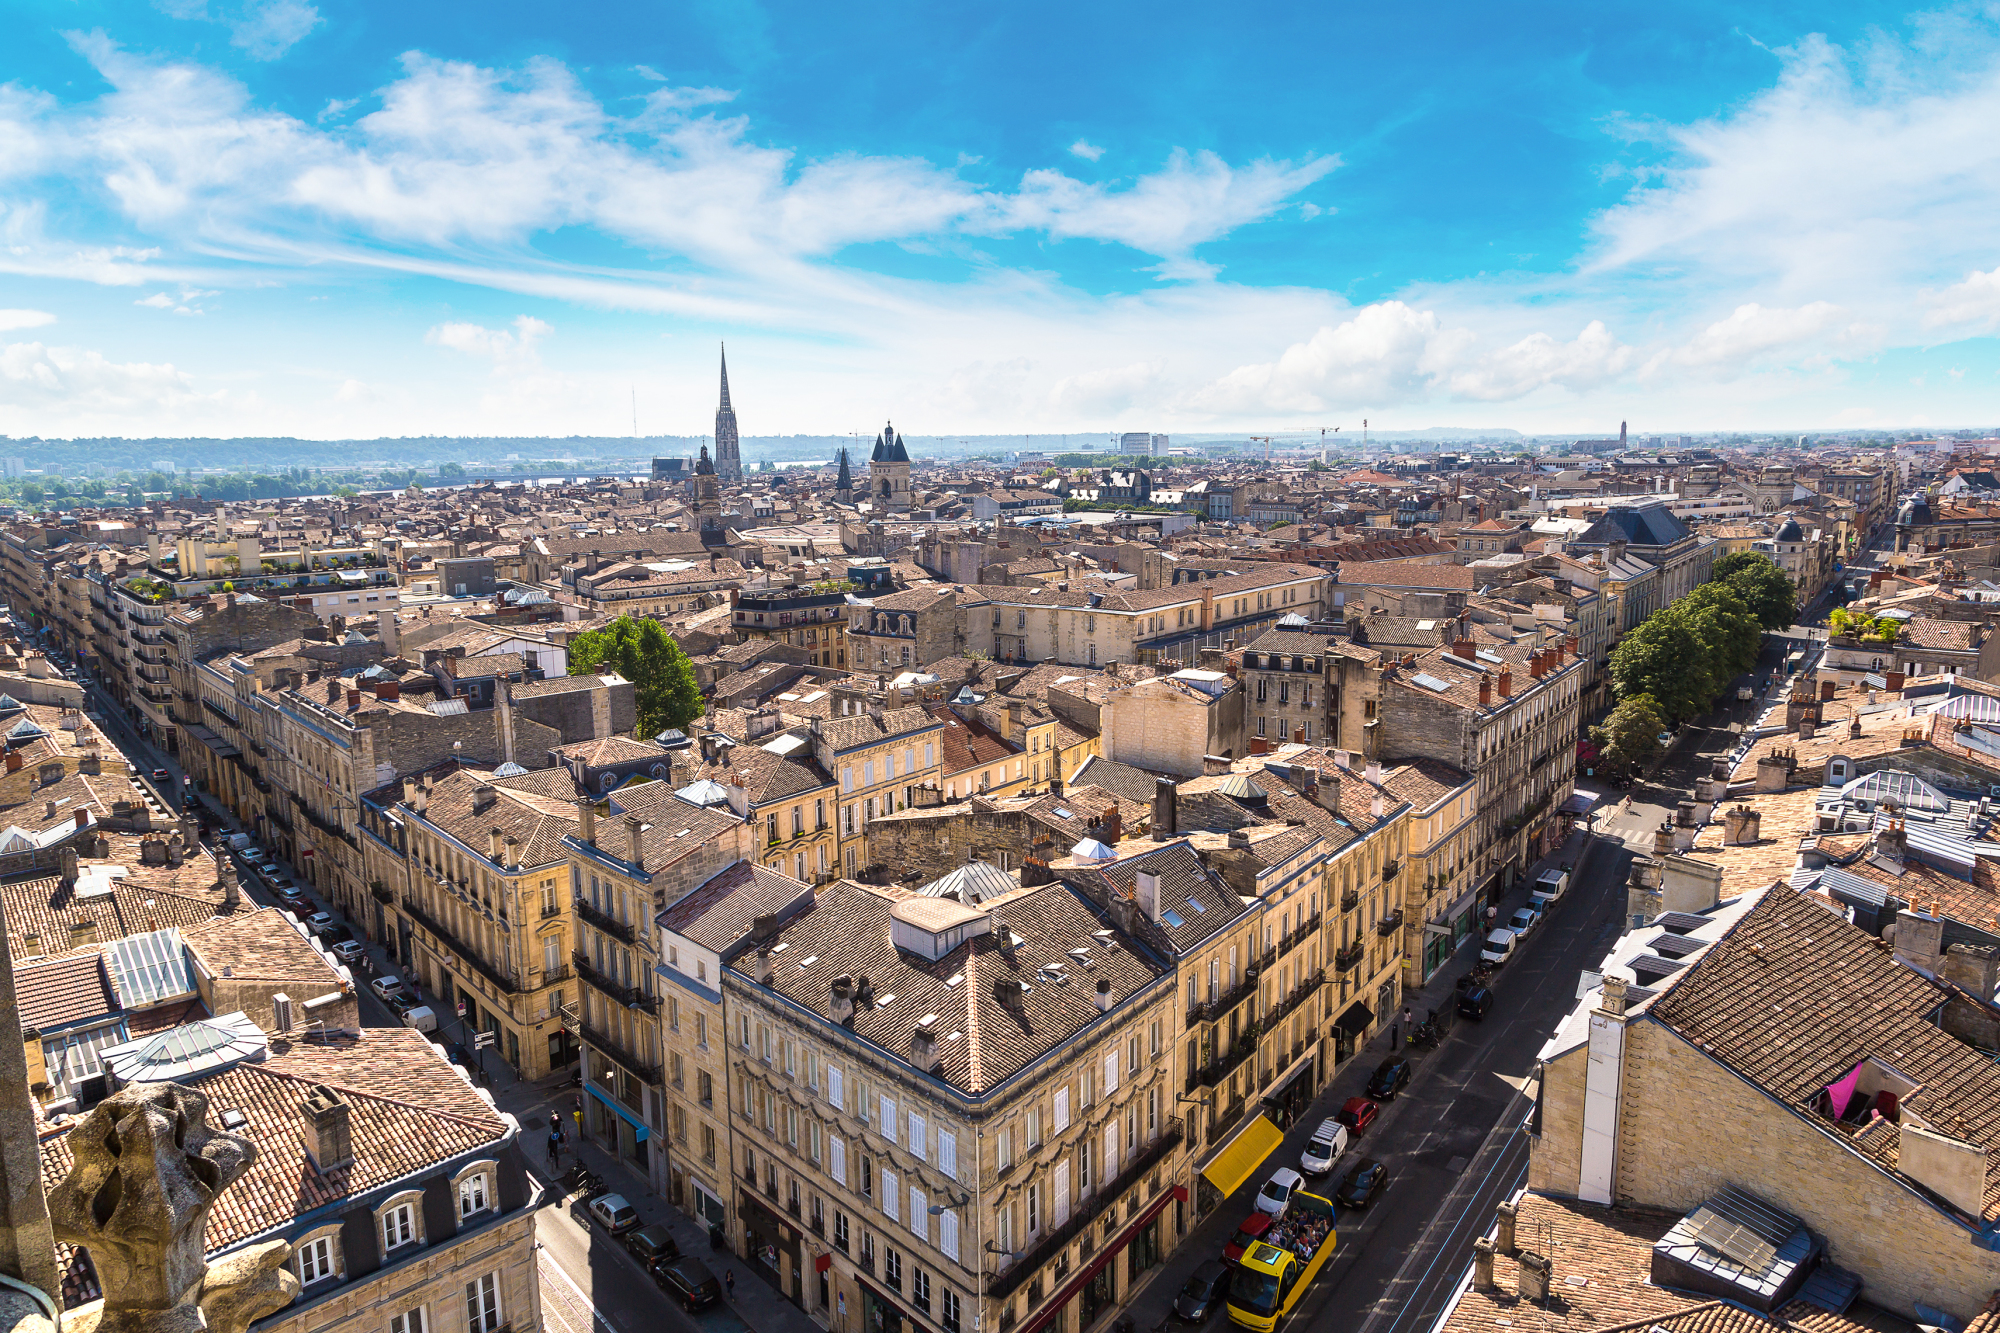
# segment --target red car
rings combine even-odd
[[[1349,1128],[1356,1137],[1363,1133],[1379,1114],[1379,1105],[1373,1100],[1363,1097],[1349,1098],[1333,1118]]]
[[[1249,1248],[1265,1235],[1274,1220],[1273,1215],[1257,1210],[1247,1218],[1224,1248],[1223,1255],[1225,1262],[1236,1263]]]

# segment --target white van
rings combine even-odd
[[[1510,929],[1502,928],[1490,931],[1480,954],[1480,959],[1496,967],[1503,965],[1510,959],[1515,949],[1517,938],[1516,932]]]
[[[1334,1118],[1327,1118],[1320,1125],[1303,1151],[1300,1166],[1301,1171],[1310,1176],[1326,1175],[1347,1149],[1349,1137],[1347,1128]]]
[[[429,1033],[436,1032],[438,1025],[436,1015],[429,1006],[415,1006],[403,1012],[401,1018],[403,1025],[421,1032]]]
[[[1558,869],[1551,869],[1544,872],[1536,881],[1531,891],[1530,902],[1538,911],[1545,914],[1549,906],[1563,895],[1569,883],[1570,872]]]

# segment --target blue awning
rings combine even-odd
[[[591,1084],[585,1084],[586,1088],[595,1098],[634,1128],[636,1141],[645,1142],[649,1136],[649,1129],[643,1122],[614,1099]]]

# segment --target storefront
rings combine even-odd
[[[591,1099],[589,1103],[594,1112],[590,1121],[590,1129],[613,1147],[620,1158],[642,1164],[646,1161],[646,1144],[651,1132],[638,1115],[621,1104],[609,1093],[593,1082],[586,1082],[584,1086]],[[592,1064],[602,1063],[602,1057],[593,1057]]]
[[[1365,1002],[1357,1000],[1341,1013],[1334,1025],[1335,1055],[1336,1065],[1344,1063],[1353,1056],[1360,1040],[1364,1037],[1374,1020],[1374,1015]]]
[[[1426,983],[1449,959],[1455,950],[1459,937],[1455,933],[1454,921],[1448,917],[1442,920],[1425,922],[1420,975],[1422,981]]]
[[[919,1329],[896,1302],[867,1282],[856,1278],[861,1293],[860,1300],[862,1319],[860,1333],[905,1333],[906,1329],[914,1333]]]
[[[1267,1114],[1281,1129],[1289,1129],[1310,1104],[1319,1086],[1315,1076],[1319,1061],[1316,1043],[1315,1048],[1275,1079],[1272,1088],[1262,1099]]]
[[[752,1272],[804,1309],[799,1250],[800,1233],[779,1217],[767,1202],[747,1187],[741,1193],[741,1213],[744,1230],[744,1257]]]
[[[1020,1333],[1081,1333],[1117,1304],[1122,1294],[1130,1294],[1130,1281],[1119,1287],[1115,1261],[1121,1253],[1130,1254],[1136,1242],[1156,1246],[1159,1217],[1169,1204],[1186,1200],[1185,1188],[1176,1187],[1154,1199],[1137,1220],[1122,1231],[1057,1292],[1041,1313],[1025,1322]],[[890,1333],[866,1324],[862,1333]],[[1260,1116],[1251,1126],[1270,1124]]]

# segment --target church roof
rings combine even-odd
[[[884,431],[878,436],[870,462],[901,462],[906,463],[910,461],[902,438],[894,429],[892,424],[887,424]]]
[[[695,470],[697,475],[715,475],[715,468],[708,452],[707,447],[704,443],[701,447]]]

